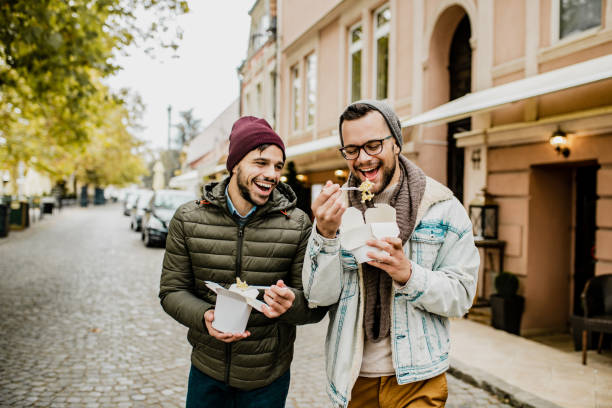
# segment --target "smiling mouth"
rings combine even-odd
[[[378,173],[380,166],[370,166],[366,167],[363,167],[358,170],[364,175],[366,179],[371,181],[375,179]]]
[[[269,194],[274,186],[274,184],[273,183],[261,181],[254,181],[253,183],[257,189],[263,193],[264,194]]]

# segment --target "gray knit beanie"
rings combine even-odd
[[[366,99],[364,100],[360,100],[352,103],[348,106],[340,117],[339,124],[339,133],[342,145],[344,145],[342,134],[343,115],[351,106],[359,104],[366,105],[379,112],[384,118],[392,134],[401,150],[403,143],[401,129],[401,123],[398,117],[391,107],[386,103],[382,101]]]

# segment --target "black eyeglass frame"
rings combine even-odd
[[[388,139],[393,137],[393,135],[390,135],[380,139],[374,139],[370,140],[363,144],[358,146],[354,145],[344,146],[338,149],[346,161],[347,160],[354,160],[358,158],[362,149],[365,153],[371,156],[379,154],[383,151],[383,142]],[[374,142],[380,142],[376,152],[373,151],[369,153],[366,149],[366,145]],[[357,153],[354,157],[349,157],[345,151],[346,147],[358,148]]]

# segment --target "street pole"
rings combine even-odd
[[[171,116],[172,106],[170,105],[169,104],[167,108],[168,114],[168,151],[170,151],[171,145],[170,147],[171,141]]]

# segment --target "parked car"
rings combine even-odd
[[[179,206],[191,200],[196,200],[197,198],[192,192],[180,190],[159,190],[154,193],[153,197],[149,200],[142,223],[142,232],[141,237],[146,247],[150,247],[156,245],[164,246],[168,230],[168,225],[172,217]]]
[[[131,210],[131,215],[130,228],[135,231],[141,231],[142,219],[145,213],[145,209],[154,193],[154,190],[139,190],[137,197],[136,202],[134,206]]]
[[[125,197],[123,201],[123,213],[126,217],[131,215],[131,210],[133,207],[136,201],[137,197],[136,191],[129,191],[125,193]]]

